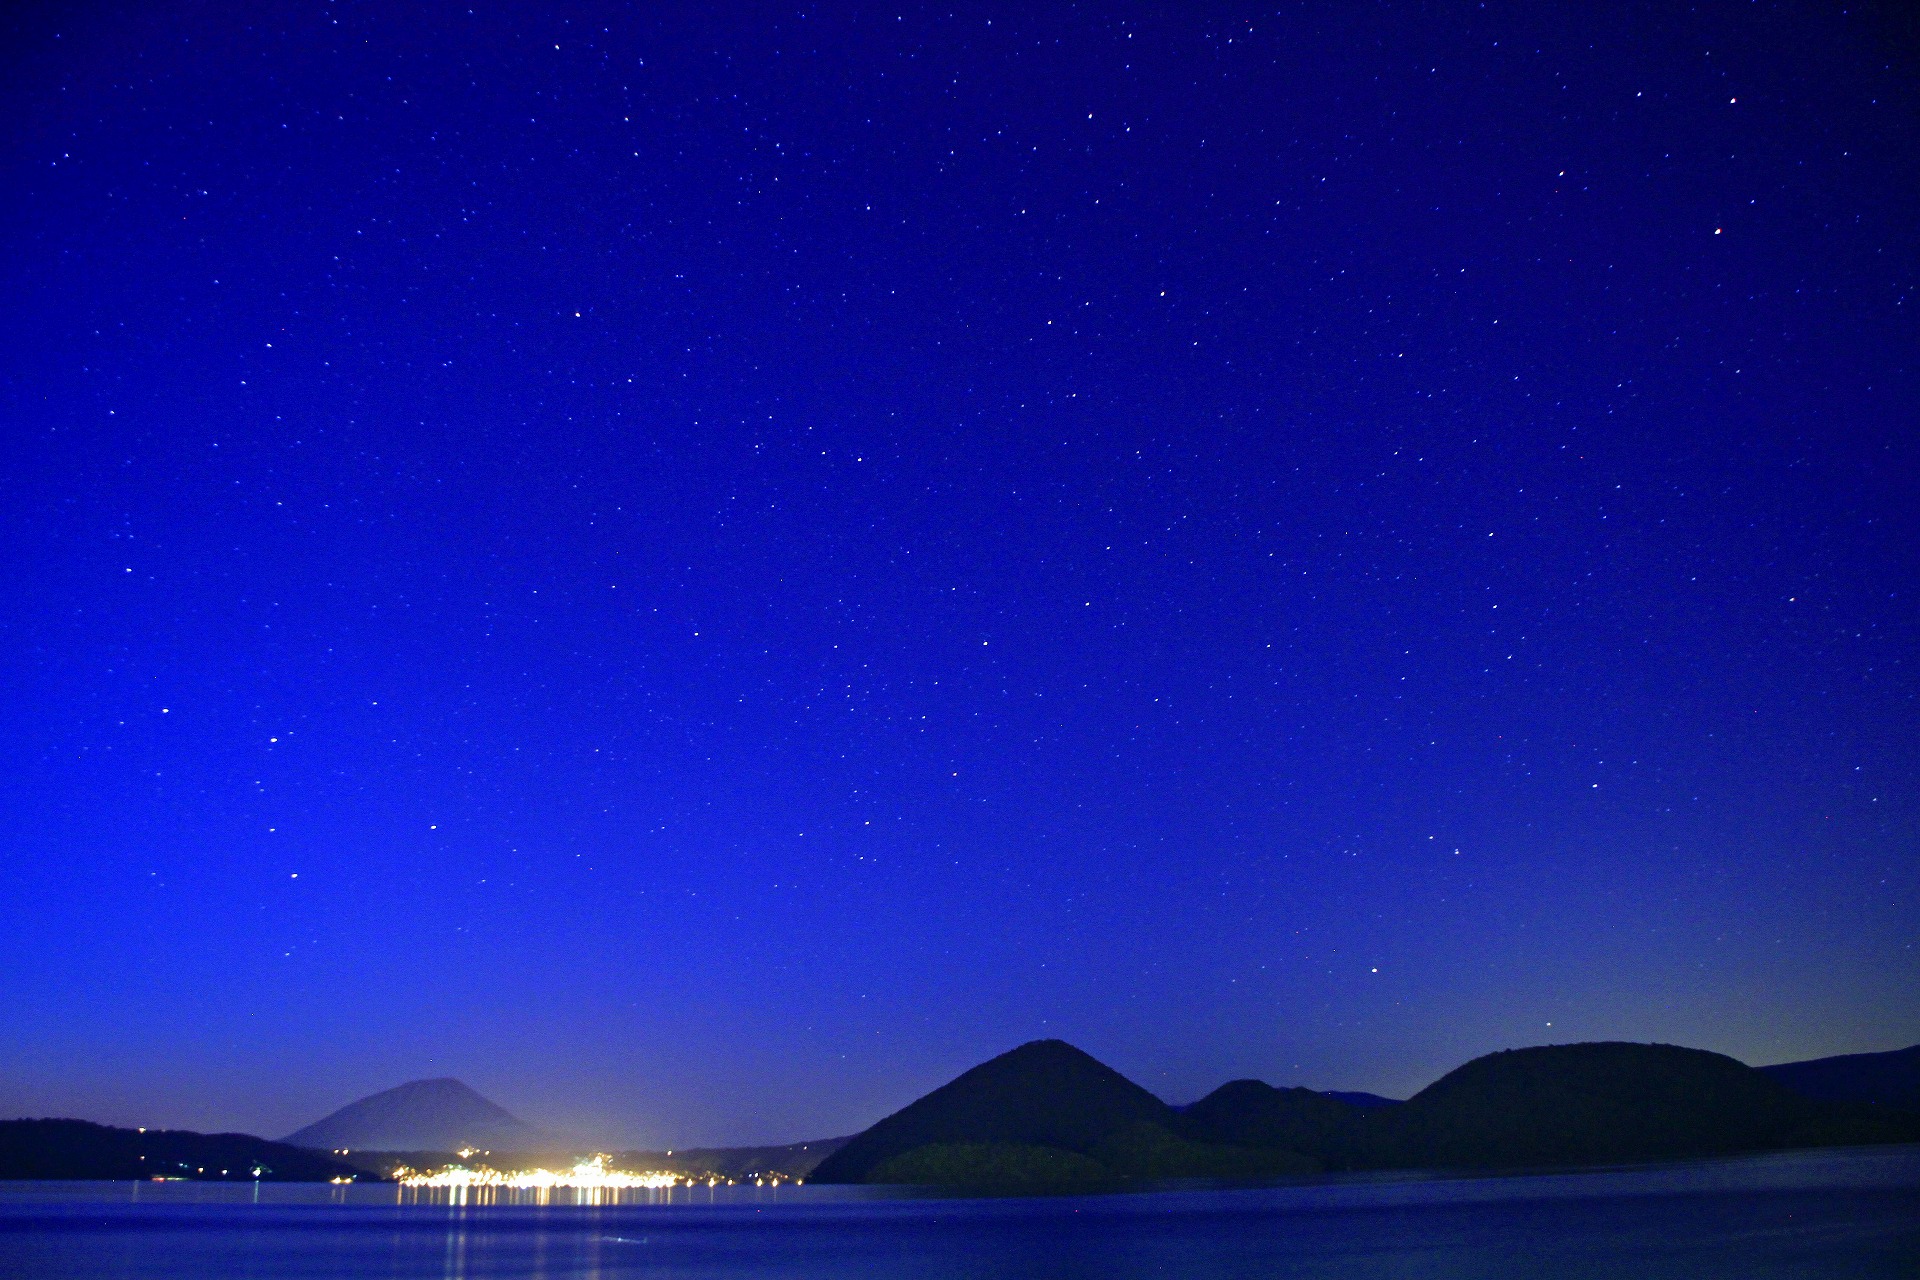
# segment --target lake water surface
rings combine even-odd
[[[827,1187],[725,1188],[631,1193],[622,1204],[453,1204],[386,1186],[80,1183],[0,1183],[0,1276],[30,1280],[320,1279],[549,1280],[913,1277],[917,1280],[1077,1280],[1096,1277],[1317,1277],[1447,1280],[1537,1277],[1920,1278],[1920,1146],[1815,1152],[1615,1170],[1500,1177],[1347,1177],[1278,1186],[1063,1198],[965,1200]]]

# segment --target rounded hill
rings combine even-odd
[[[1508,1050],[1478,1058],[1450,1072],[1399,1107],[1374,1114],[1372,1163],[1444,1166],[1505,1166],[1619,1162],[1782,1148],[1833,1140],[1831,1123],[1823,1110],[1738,1060],[1713,1052],[1661,1044],[1602,1042]]]
[[[859,1134],[815,1170],[812,1180],[822,1182],[864,1182],[881,1164],[925,1146],[1000,1143],[1089,1153],[1107,1138],[1139,1121],[1172,1129],[1177,1116],[1165,1102],[1082,1051],[1058,1039],[1030,1042],[977,1066]]]

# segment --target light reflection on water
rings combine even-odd
[[[269,1184],[0,1184],[0,1276],[55,1280],[618,1280],[639,1276],[670,1280],[819,1280],[852,1276],[907,1280],[1133,1280],[1137,1277],[1461,1280],[1616,1280],[1801,1280],[1829,1276],[1860,1280],[1920,1277],[1920,1147],[1820,1152],[1620,1170],[1505,1177],[1346,1177],[1251,1189],[1190,1189],[1146,1194],[1017,1200],[954,1200],[867,1189],[822,1187],[530,1188],[420,1188]]]
[[[649,1245],[652,1239],[644,1233],[608,1236],[598,1222],[556,1224],[556,1230],[535,1229],[527,1234],[525,1270],[494,1255],[505,1251],[494,1247],[476,1269],[469,1266],[470,1236],[484,1236],[483,1244],[494,1245],[501,1226],[485,1210],[499,1209],[712,1208],[747,1205],[772,1206],[799,1201],[796,1188],[686,1184],[668,1187],[624,1187],[398,1186],[377,1188],[383,1195],[390,1191],[399,1207],[448,1209],[445,1246],[439,1280],[483,1280],[504,1274],[534,1280],[603,1280],[602,1256],[606,1245]],[[349,1187],[335,1187],[341,1195],[333,1202],[346,1204]],[[850,1197],[865,1198],[857,1190]]]
[[[799,1192],[797,1187],[728,1186],[701,1183],[661,1187],[518,1187],[494,1185],[417,1186],[371,1184],[403,1206],[536,1206],[616,1206],[643,1205],[660,1207],[749,1203],[757,1204],[782,1203],[782,1192],[791,1203]],[[349,1187],[336,1187],[336,1191],[347,1192]]]

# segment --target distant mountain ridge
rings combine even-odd
[[[1920,1135],[1920,1124],[1887,1125],[1857,1109],[1806,1100],[1759,1071],[1722,1054],[1670,1045],[1602,1042],[1510,1050],[1486,1055],[1451,1071],[1399,1107],[1370,1113],[1357,1131],[1359,1141],[1351,1156],[1354,1165],[1377,1167],[1501,1167],[1629,1162],[1863,1142],[1912,1140]]]
[[[75,1119],[24,1119],[0,1122],[0,1179],[32,1179],[242,1181],[325,1181],[369,1176],[363,1171],[314,1151],[240,1134],[202,1134],[188,1131],[118,1128]]]
[[[1369,1092],[1340,1090],[1322,1090],[1321,1093],[1325,1096],[1355,1107],[1368,1108],[1390,1107],[1401,1105],[1402,1100],[1389,1098]]]
[[[1015,1185],[1028,1189],[1134,1180],[1191,1177],[1245,1178],[1314,1171],[1314,1162],[1291,1151],[1253,1149],[1193,1140],[1175,1109],[1118,1072],[1061,1040],[1033,1041],[979,1065],[846,1142],[812,1171],[813,1182],[930,1182],[991,1188]]]
[[[1675,1046],[1609,1042],[1538,1047],[1487,1054],[1448,1073],[1402,1104],[1368,1095],[1361,1106],[1305,1088],[1276,1088],[1257,1080],[1233,1081],[1178,1112],[1103,1063],[1060,1041],[1035,1041],[976,1067],[857,1135],[813,1171],[818,1182],[928,1182],[995,1190],[1035,1190],[1180,1177],[1239,1178],[1330,1169],[1487,1168],[1617,1163],[1859,1143],[1920,1141],[1920,1115],[1802,1096],[1769,1075],[1721,1054]]]
[[[1231,1081],[1185,1109],[1181,1118],[1188,1134],[1210,1142],[1292,1150],[1324,1163],[1338,1163],[1350,1144],[1347,1136],[1360,1119],[1361,1110],[1330,1095],[1302,1088],[1276,1088],[1255,1079]]]
[[[323,1151],[413,1151],[452,1152],[464,1149],[529,1151],[550,1143],[551,1137],[525,1123],[455,1078],[437,1078],[410,1082],[355,1101],[282,1139],[288,1145]]]
[[[991,1191],[1083,1188],[1169,1178],[1254,1178],[1331,1169],[1506,1167],[1607,1163],[1859,1143],[1920,1142],[1920,1047],[1752,1068],[1719,1054],[1667,1045],[1600,1043],[1534,1047],[1486,1055],[1455,1069],[1404,1103],[1365,1093],[1278,1088],[1257,1080],[1237,1080],[1178,1110],[1071,1044],[1034,1041],[979,1065],[854,1137],[779,1146],[622,1153],[623,1164],[734,1178],[774,1174],[830,1182],[931,1182]],[[0,1178],[90,1179],[301,1180],[390,1175],[396,1153],[441,1158],[465,1148],[517,1155],[560,1151],[564,1146],[450,1077],[412,1082],[355,1102],[276,1144],[250,1135],[121,1129],[78,1120],[0,1120]]]
[[[1803,1096],[1823,1101],[1860,1103],[1920,1113],[1920,1044],[1897,1051],[1843,1055],[1762,1067],[1758,1070]]]

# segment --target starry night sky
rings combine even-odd
[[[1035,1036],[1062,1035],[1178,1103],[1233,1077],[1406,1094],[1467,1057],[1506,1046],[1603,1038],[1673,1041],[1767,1062],[1920,1040],[1920,377],[1920,107],[1912,25],[1889,10],[1817,4],[848,6],[208,2],[14,8],[0,77],[0,1112],[283,1133],[357,1096],[421,1075],[455,1074],[531,1120],[633,1142],[794,1140],[857,1129],[974,1062]]]

